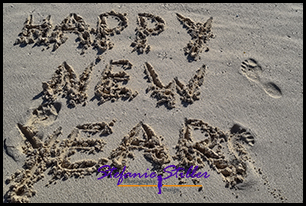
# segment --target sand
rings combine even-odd
[[[204,202],[303,202],[303,10],[303,4],[127,4],[116,3],[112,4],[4,4],[3,13],[3,202],[11,202]],[[117,185],[118,178],[101,178],[103,170],[97,171],[104,165],[110,165],[117,168],[119,173],[125,168],[125,172],[167,176],[171,164],[184,169],[183,178],[174,176],[162,181],[163,187],[126,187]],[[120,185],[158,185],[158,178],[136,178],[125,179]],[[187,178],[188,168],[196,166],[199,172],[207,174],[207,178]]]

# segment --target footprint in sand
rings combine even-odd
[[[5,138],[4,145],[5,152],[10,156],[16,161],[24,161],[24,156],[22,150],[22,146],[25,146],[19,140],[27,140],[31,146],[31,147],[35,149],[40,148],[43,144],[42,139],[43,141],[44,134],[42,130],[43,127],[46,127],[54,123],[57,118],[62,106],[60,102],[54,102],[49,104],[47,103],[39,105],[38,108],[28,110],[28,118],[25,122],[23,121],[17,123],[16,127],[12,129],[7,137]],[[18,138],[21,137],[21,139]]]
[[[257,61],[251,58],[250,58],[246,60],[244,60],[241,64],[240,69],[242,72],[242,74],[246,76],[249,80],[253,81],[259,85],[268,95],[274,98],[278,98],[282,97],[282,93],[280,88],[275,84],[272,82],[262,82],[260,78],[260,76],[262,72],[263,71],[261,66],[257,63]]]

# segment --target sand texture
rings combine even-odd
[[[274,203],[303,202],[303,4],[199,4],[177,3],[135,4],[131,3],[93,4],[21,4],[5,3],[3,9],[3,202],[65,203],[70,202],[140,202],[243,203],[247,202]],[[104,165],[115,167],[112,178],[103,177],[108,168]],[[180,172],[167,179],[171,168],[180,168]],[[120,176],[127,176],[119,186]],[[197,173],[192,173],[192,168],[197,168]]]

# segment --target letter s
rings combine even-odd
[[[103,176],[96,179],[98,179],[99,180],[103,178],[108,175],[108,171],[110,170],[110,166],[108,165],[103,165],[105,166],[101,166],[98,170],[98,172],[104,173],[103,174]],[[102,171],[100,170],[106,167],[108,167],[108,170],[104,171]]]
[[[172,167],[176,168],[176,166],[174,165],[170,165],[164,168],[164,172],[170,173],[170,175],[162,179],[164,180],[169,178],[174,175],[171,171],[176,171],[176,169],[170,171],[166,171],[167,168]]]

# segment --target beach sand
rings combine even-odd
[[[121,4],[3,4],[3,198],[4,202],[157,202],[303,202],[303,4]],[[155,172],[166,177],[163,169],[170,165],[180,166],[186,170],[191,166],[199,166],[198,171],[209,173],[209,178],[178,178],[174,176],[163,181],[163,185],[201,185],[201,187],[163,187],[160,195],[158,187],[117,187],[117,178],[105,178],[98,180],[102,175],[97,169],[104,165],[112,165],[121,170],[125,165],[131,173]],[[157,184],[157,178],[136,179],[121,183],[127,185]]]

